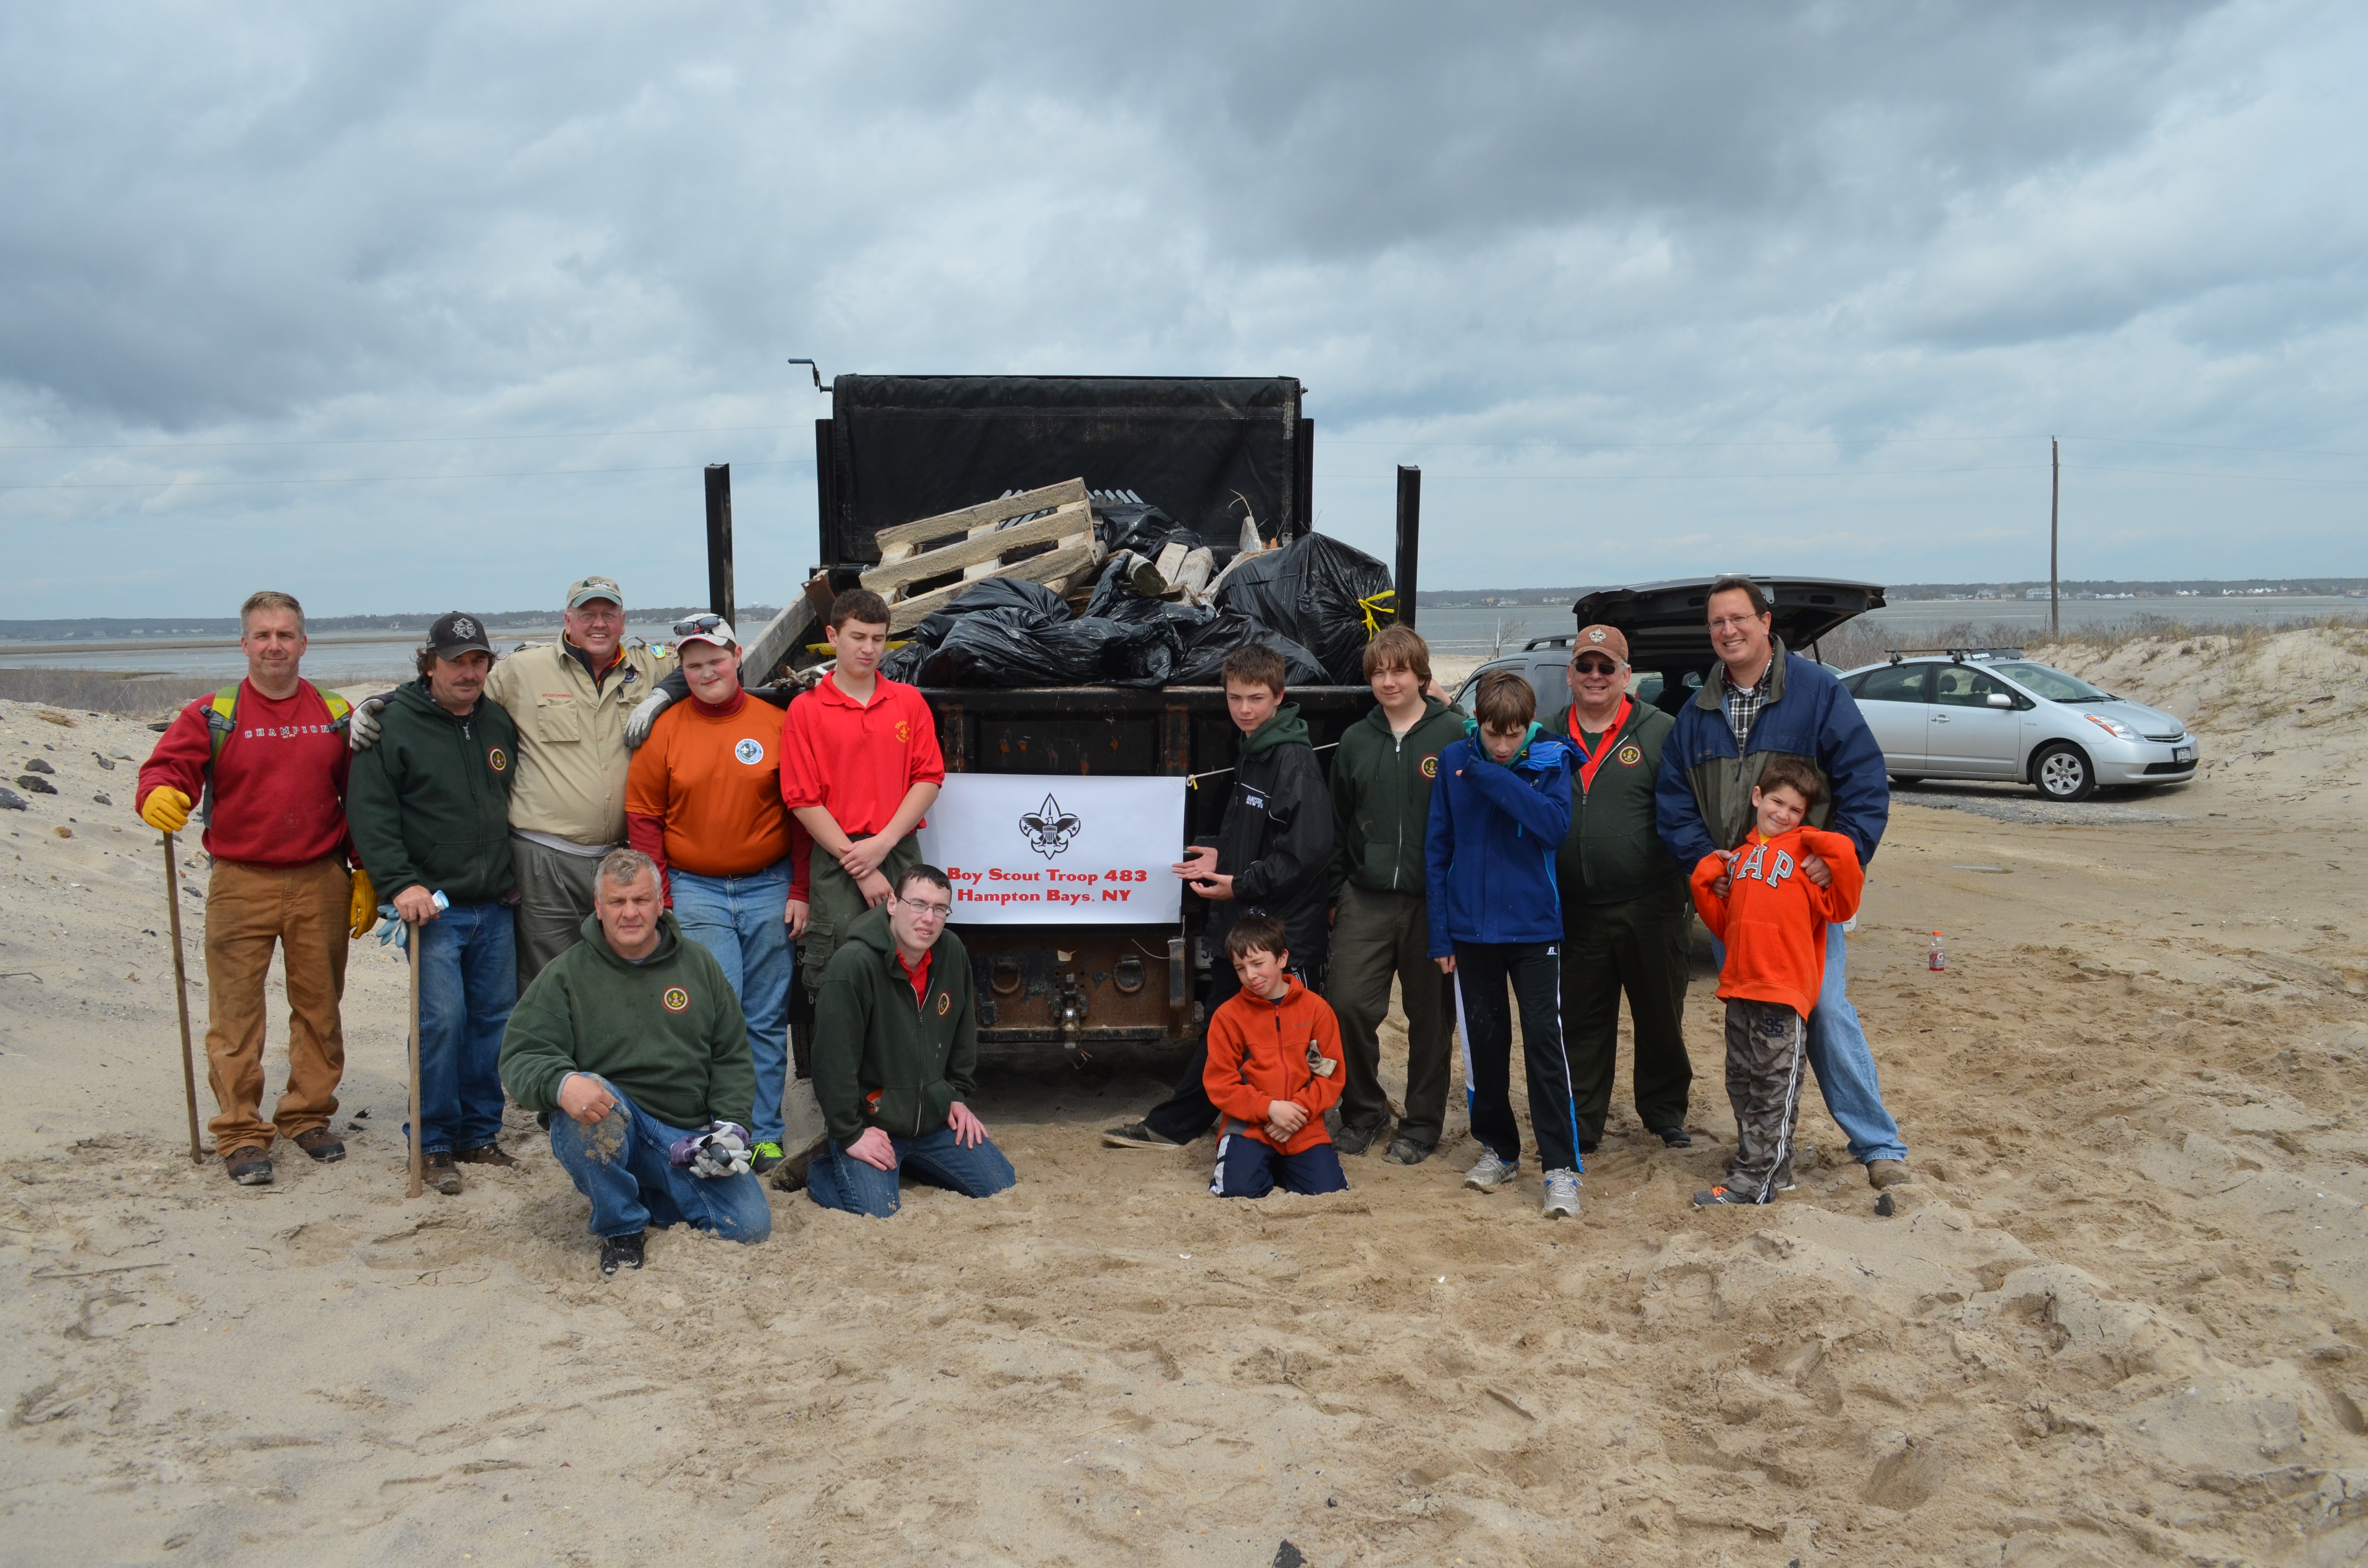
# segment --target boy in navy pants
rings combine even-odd
[[[1346,1077],[1337,1020],[1329,1006],[1291,971],[1286,926],[1271,915],[1247,915],[1227,931],[1224,946],[1242,988],[1210,1018],[1204,1082],[1207,1094],[1221,1114],[1217,1163],[1209,1190],[1220,1197],[1264,1197],[1278,1185],[1293,1193],[1316,1194],[1346,1190],[1347,1183],[1324,1116],[1338,1101]]]
[[[1555,858],[1568,827],[1571,805],[1569,749],[1535,723],[1535,695],[1524,678],[1509,671],[1493,671],[1479,681],[1469,737],[1444,749],[1431,799],[1426,849],[1431,957],[1454,979],[1472,1129],[1485,1151],[1465,1179],[1467,1187],[1491,1193],[1509,1182],[1518,1171],[1521,1137],[1508,1100],[1511,1029],[1508,987],[1520,1016],[1531,1124],[1544,1174],[1543,1214],[1553,1219],[1577,1215],[1581,1168],[1570,1071],[1562,1038],[1559,989],[1562,921]]]

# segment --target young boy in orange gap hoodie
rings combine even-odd
[[[1286,927],[1273,915],[1256,915],[1241,917],[1225,935],[1225,950],[1243,989],[1219,1007],[1209,1022],[1205,1088],[1220,1115],[1217,1163],[1209,1189],[1213,1196],[1261,1198],[1280,1185],[1292,1193],[1318,1194],[1347,1190],[1348,1184],[1325,1124],[1325,1113],[1339,1100],[1345,1080],[1337,1019],[1330,1006],[1290,972]]]
[[[1770,1203],[1776,1193],[1793,1188],[1793,1153],[1805,1052],[1805,1020],[1822,988],[1827,925],[1856,914],[1864,877],[1851,839],[1801,824],[1824,789],[1816,769],[1800,757],[1780,756],[1770,759],[1752,794],[1757,829],[1741,847],[1703,857],[1691,877],[1695,907],[1726,951],[1717,993],[1725,1001],[1726,1084],[1738,1131],[1736,1151],[1725,1181],[1694,1196],[1695,1206]]]

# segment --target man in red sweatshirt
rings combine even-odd
[[[346,1150],[330,1128],[344,1062],[340,1009],[348,941],[369,931],[376,900],[366,873],[352,871],[343,801],[347,772],[347,703],[301,679],[298,667],[307,644],[302,606],[290,595],[264,590],[242,607],[242,643],[249,672],[239,685],[190,703],[167,729],[139,773],[136,800],[141,819],[160,832],[177,833],[188,824],[193,800],[205,799],[203,846],[213,860],[205,905],[208,1079],[221,1111],[209,1125],[231,1178],[244,1186],[272,1181],[269,1152],[276,1131],[319,1163],[341,1160]],[[290,1025],[288,1084],[269,1122],[261,1119],[267,979],[276,943],[284,950]]]
[[[1770,759],[1751,796],[1757,828],[1736,849],[1706,854],[1692,871],[1691,885],[1696,909],[1725,951],[1717,994],[1726,1001],[1726,1084],[1739,1131],[1725,1181],[1694,1196],[1694,1205],[1764,1204],[1794,1187],[1792,1162],[1806,1043],[1805,1022],[1823,987],[1827,925],[1847,920],[1856,912],[1863,889],[1863,870],[1850,837],[1802,825],[1821,793],[1821,778],[1810,762],[1782,755]]]
[[[1252,915],[1240,918],[1225,934],[1225,949],[1243,988],[1212,1015],[1207,1030],[1206,1092],[1220,1114],[1217,1163],[1209,1191],[1214,1196],[1261,1198],[1278,1186],[1300,1194],[1344,1191],[1349,1186],[1325,1123],[1325,1114],[1340,1099],[1345,1075],[1337,1018],[1329,1006],[1291,972],[1286,927],[1272,915]]]

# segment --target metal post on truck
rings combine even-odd
[[[710,609],[735,625],[731,488],[729,464],[709,464],[704,472]]]
[[[1412,630],[1416,625],[1421,472],[1417,466],[1401,465],[1397,467],[1395,594],[1396,622]]]

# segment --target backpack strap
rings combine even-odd
[[[206,715],[210,742],[210,753],[199,810],[199,819],[210,825],[214,801],[213,771],[231,736],[235,733],[242,684],[216,691],[206,700]],[[329,732],[343,734],[349,731],[353,705],[339,694],[315,687],[330,715]]]

